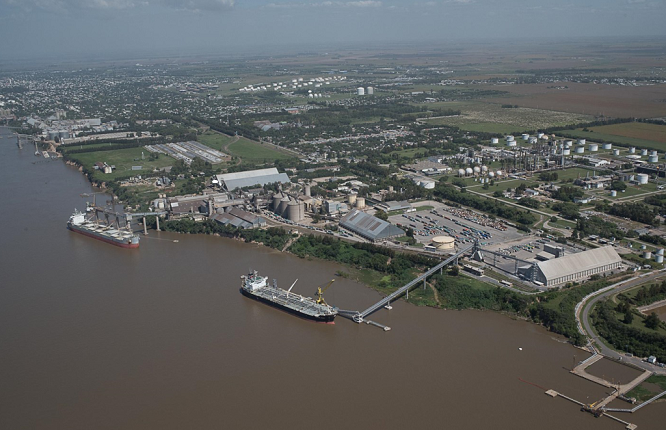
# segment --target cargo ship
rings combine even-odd
[[[308,320],[328,324],[334,324],[335,317],[338,313],[338,309],[327,304],[323,299],[322,293],[331,285],[332,281],[324,289],[318,288],[318,296],[317,300],[309,297],[302,296],[291,291],[296,282],[287,290],[278,288],[276,282],[270,285],[267,277],[260,276],[256,270],[246,275],[241,276],[241,293],[245,296]]]
[[[139,236],[128,229],[121,228],[118,226],[114,227],[111,225],[95,220],[89,219],[86,214],[75,210],[75,212],[71,215],[67,224],[68,229],[75,232],[118,246],[125,248],[139,248]]]

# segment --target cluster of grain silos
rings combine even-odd
[[[272,198],[271,207],[274,213],[284,218],[294,222],[298,222],[304,219],[305,215],[305,206],[303,202],[282,193],[275,193]]]
[[[352,193],[347,196],[347,201],[350,207],[355,207],[358,209],[364,209],[366,206],[366,201],[364,197],[359,197],[356,193]]]

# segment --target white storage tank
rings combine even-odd
[[[565,139],[564,144],[567,147],[571,147],[573,145],[573,141],[571,140],[566,140]]]
[[[565,155],[570,155],[571,151],[569,148],[566,148],[562,150],[562,154]]]
[[[420,186],[421,186],[426,189],[434,189],[435,187],[435,181],[429,180],[425,180],[420,182]]]
[[[374,88],[372,86],[368,86],[367,89],[367,94],[369,95],[373,95],[374,93]]]
[[[465,169],[465,173],[466,175],[470,175],[473,174],[473,169],[468,167],[468,168]]]
[[[542,132],[538,132],[537,135],[538,138],[540,139],[544,137],[544,133]]]
[[[613,197],[616,197],[617,195],[617,191],[615,190],[611,190],[610,194],[612,198]]]
[[[455,238],[448,236],[437,236],[432,239],[433,245],[440,251],[453,251],[455,246]]]
[[[357,95],[362,96],[365,94],[365,89],[362,87],[358,87],[357,90]]]
[[[481,170],[484,174],[485,173],[488,171],[488,167],[484,165],[481,166]]]
[[[586,143],[586,139],[578,139],[577,142],[578,145],[585,145]]]
[[[522,135],[522,139],[525,141],[527,141],[529,139],[530,135],[526,133],[523,133]]]
[[[366,206],[366,201],[364,197],[358,197],[356,201],[356,207],[359,209],[364,209]]]
[[[494,178],[495,174],[495,173],[491,171],[491,172],[488,173],[488,177],[490,178]]]
[[[590,144],[589,143],[589,148],[590,152],[597,152],[598,150],[598,144],[594,143]]]
[[[629,149],[629,153],[631,154],[635,154],[636,150],[636,148],[634,147],[630,147]]]
[[[644,251],[643,254],[643,258],[646,259],[651,259],[652,257],[652,253],[649,251]]]
[[[664,260],[664,256],[662,255],[656,255],[655,258],[655,262],[658,263],[663,264]]]
[[[654,151],[651,151],[651,155],[654,156],[658,156],[658,152],[656,150],[652,150]]]
[[[458,172],[458,176],[461,177],[465,175],[465,170],[463,169],[459,169]]]
[[[620,154],[620,150],[618,149],[614,149],[613,151],[613,155],[619,156],[618,155]]]
[[[509,147],[513,147],[517,146],[517,142],[514,140],[507,140],[506,145]]]
[[[497,170],[495,174],[499,177],[503,175],[503,172],[501,170]]]
[[[604,143],[603,142],[602,147],[604,150],[608,150],[612,149],[612,144],[610,143]]]
[[[494,137],[492,138],[491,139],[491,144],[498,144],[499,142],[499,138],[495,137]]]
[[[647,156],[648,154],[648,150],[646,149],[642,149],[641,151],[641,155],[643,156]]]
[[[636,178],[639,184],[643,185],[648,183],[649,176],[648,174],[640,173],[636,175]]]
[[[480,167],[476,166],[474,166],[473,169],[474,174],[479,174],[481,171]]]
[[[659,160],[657,155],[650,155],[648,158],[648,162],[651,163],[658,163]]]
[[[349,194],[347,199],[350,206],[354,206],[357,200],[357,194]]]
[[[660,255],[663,256],[664,254],[664,250],[665,249],[661,248],[656,251],[656,255]]]
[[[514,141],[515,139],[516,138],[512,135],[507,135],[506,137],[506,141],[508,142],[510,141]]]
[[[583,147],[585,146],[579,146],[575,148],[575,153],[580,154],[584,153],[585,148]]]

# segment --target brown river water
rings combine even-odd
[[[137,250],[123,249],[67,231],[65,224],[74,208],[84,209],[82,194],[92,189],[76,169],[35,156],[29,147],[19,151],[13,139],[0,139],[0,226],[2,241],[0,256],[0,429],[295,429],[355,427],[372,429],[443,428],[474,429],[620,429],[624,427],[606,418],[595,419],[564,399],[545,396],[545,389],[554,389],[584,402],[599,400],[607,390],[568,373],[573,363],[589,356],[541,327],[492,312],[440,310],[416,307],[401,301],[370,318],[393,327],[390,333],[338,317],[334,326],[310,323],[241,296],[239,276],[254,268],[287,287],[298,277],[294,291],[308,295],[332,278],[340,266],[327,262],[306,260],[258,246],[221,238],[150,232]],[[338,279],[325,295],[328,302],[344,309],[363,309],[380,298],[379,294],[351,280]],[[624,418],[642,428],[663,428],[666,404],[660,402]]]

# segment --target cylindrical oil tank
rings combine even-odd
[[[366,201],[364,197],[358,197],[356,201],[356,207],[359,209],[364,209],[366,206]]]
[[[349,194],[347,199],[350,206],[356,205],[355,204],[357,200],[357,194]]]
[[[643,156],[647,156],[648,154],[648,150],[646,149],[642,149],[641,151],[641,155]]]
[[[462,177],[463,176],[465,175],[465,170],[463,169],[459,169],[458,172],[458,176]]]
[[[537,136],[539,139],[543,138],[544,134],[543,132],[539,132],[538,131]]]
[[[301,219],[299,217],[300,215],[298,202],[294,201],[292,201],[288,202],[286,218],[289,220],[295,222],[297,222]]]
[[[615,190],[611,190],[611,194],[610,192],[611,197],[616,197],[617,195],[617,191]]]
[[[514,141],[515,139],[516,138],[512,135],[507,135],[506,138],[507,143],[509,141]]]
[[[509,147],[513,147],[517,146],[517,144],[515,140],[507,140],[506,145]]]
[[[578,145],[585,145],[586,143],[586,139],[578,139],[577,142]]]
[[[473,174],[473,169],[468,167],[468,168],[465,169],[465,173],[466,175],[470,175]]]
[[[648,158],[648,162],[653,163],[658,163],[659,160],[657,155],[650,155]]]
[[[311,197],[311,186],[309,185],[305,185],[304,190],[304,194],[309,197],[310,195]]]
[[[434,189],[435,187],[435,181],[427,180],[425,181],[421,181],[420,185],[426,189]]]
[[[437,236],[432,239],[433,245],[440,251],[453,251],[455,246],[455,238],[448,236]]]
[[[530,135],[526,133],[523,133],[522,135],[522,139],[526,141],[529,139]]]
[[[589,148],[590,152],[597,152],[598,150],[598,144],[592,143],[593,144],[589,144]]]
[[[571,140],[565,140],[564,143],[565,147],[571,147],[573,145],[573,141]]]
[[[499,138],[494,137],[492,138],[491,139],[491,144],[498,144],[499,142]]]
[[[656,255],[655,258],[655,262],[663,264],[664,260],[664,256],[662,255]]]
[[[612,143],[603,143],[602,145],[602,149],[607,150],[613,149],[612,148]]]
[[[636,175],[636,178],[639,184],[647,184],[648,182],[649,176],[648,174],[640,173]]]
[[[620,154],[620,150],[618,149],[613,149],[613,155],[619,156],[618,155]]]
[[[656,255],[660,255],[663,256],[664,254],[664,250],[665,249],[661,248],[656,251]]]
[[[287,196],[281,199],[281,200],[278,207],[277,214],[284,217],[286,213],[290,200]]]
[[[658,152],[656,150],[652,150],[650,155],[654,156],[658,156]]]
[[[652,253],[649,251],[644,251],[642,256],[643,256],[644,259],[651,259],[652,257]]]
[[[568,148],[566,148],[562,150],[562,155],[569,155],[571,154],[571,150]]]
[[[630,147],[629,149],[629,153],[632,154],[634,154],[636,152],[636,148],[634,147]]]
[[[579,146],[575,148],[575,153],[580,154],[584,153],[585,148],[583,147],[585,146]]]
[[[273,195],[272,202],[272,208],[274,212],[278,212],[280,201],[282,200],[282,196],[278,193],[277,193]]]

